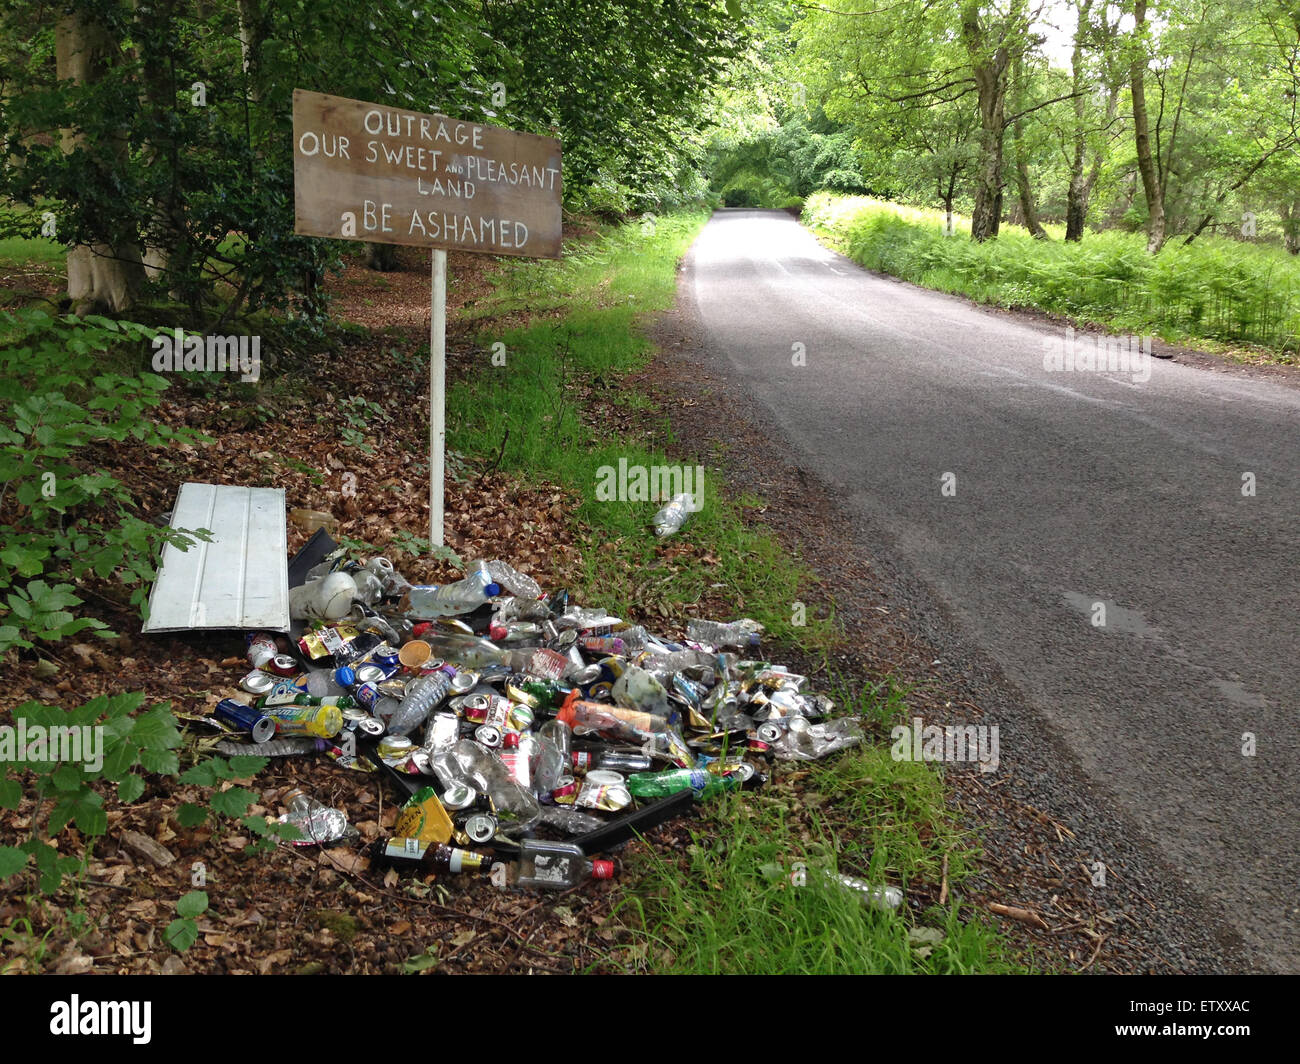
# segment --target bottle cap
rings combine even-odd
[[[486,597],[493,598],[498,597],[501,593],[501,588],[499,584],[495,582],[491,582],[485,586],[484,591]]]
[[[615,862],[608,860],[594,860],[592,863],[592,870],[591,874],[593,879],[613,879],[615,872]]]
[[[341,686],[348,687],[355,685],[357,678],[355,670],[348,666],[345,666],[335,670],[334,677],[335,682]]]

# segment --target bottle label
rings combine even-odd
[[[385,857],[417,861],[421,859],[428,844],[414,838],[406,837],[395,837],[389,839],[384,849]]]
[[[327,651],[332,655],[344,649],[345,644],[338,631],[334,628],[330,627],[326,627],[320,631],[320,638]]]
[[[570,858],[565,855],[552,855],[542,854],[535,857],[533,876],[536,880],[547,883],[564,883],[569,881],[569,870]]]

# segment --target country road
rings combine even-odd
[[[849,512],[947,605],[971,642],[981,648],[1073,751],[1097,794],[1147,837],[1190,888],[1219,903],[1261,968],[1300,972],[1300,641],[1296,622],[1300,596],[1300,390],[1285,382],[1154,359],[1136,372],[1046,370],[1044,346],[1065,341],[1064,329],[974,307],[965,301],[867,273],[825,249],[788,214],[726,209],[714,215],[689,255],[684,290],[693,295],[702,338],[805,467],[834,487]],[[1014,771],[1017,750],[1003,737],[1002,770]]]

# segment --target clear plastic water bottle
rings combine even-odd
[[[411,618],[431,619],[468,613],[501,594],[501,586],[494,582],[483,563],[478,563],[468,573],[464,579],[449,584],[411,586],[403,595],[398,609],[401,613]]]
[[[562,805],[544,807],[541,814],[540,823],[569,835],[578,835],[593,831],[605,826],[607,822],[603,819],[578,809]]]
[[[336,681],[332,670],[312,670],[307,676],[307,691],[309,695],[316,697],[324,697],[339,696],[347,693],[346,689]]]
[[[415,637],[430,646],[435,657],[472,669],[477,669],[502,663],[505,652],[490,641],[468,633],[456,631],[445,631],[432,626]]]
[[[479,563],[484,566],[491,579],[507,592],[522,599],[537,600],[542,596],[542,590],[539,584],[531,577],[518,571],[505,562],[498,559]]]
[[[661,538],[674,534],[682,528],[689,514],[695,511],[694,495],[688,493],[681,493],[673,496],[670,502],[655,514],[653,523],[656,535]]]
[[[418,677],[406,689],[400,703],[388,722],[388,733],[396,735],[406,735],[423,724],[431,711],[448,695],[455,670],[448,665],[434,672]]]
[[[540,795],[549,794],[556,788],[568,765],[568,758],[550,739],[542,734],[524,736],[520,743],[521,749],[527,749],[529,756],[530,777],[534,793]]]
[[[758,626],[753,621],[742,621],[729,624],[713,621],[692,619],[688,622],[687,635],[690,640],[718,647],[748,647],[757,645],[760,640]]]

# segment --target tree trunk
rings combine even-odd
[[[1044,240],[1050,239],[1041,224],[1034,201],[1028,164],[1024,153],[1022,135],[1023,118],[1017,117],[1012,124],[1012,132],[1016,185],[1023,225],[1035,239]],[[1023,108],[1023,57],[1021,49],[1017,49],[1015,64],[1015,78],[1017,86],[1017,108]]]
[[[370,269],[381,272],[388,272],[396,269],[398,265],[397,249],[395,245],[383,243],[365,243],[365,264]]]
[[[962,32],[976,84],[980,119],[980,159],[975,178],[975,199],[971,222],[971,238],[978,243],[997,235],[1000,223],[1003,179],[1003,148],[1005,132],[1005,112],[1007,52],[1004,40],[991,54],[988,50],[986,32],[979,24],[980,4],[967,1],[962,11]]]
[[[1037,212],[1033,197],[1028,166],[1023,154],[1020,128],[1021,124],[1018,119],[1013,125],[1013,141],[1016,159],[1015,169],[1018,194],[1024,225],[1035,239],[1048,240],[1048,235],[1042,226]]]
[[[178,146],[173,136],[165,136],[161,142],[152,142],[148,148],[148,166],[165,167],[172,176],[172,183],[153,203],[152,219],[146,230],[143,260],[146,274],[150,280],[156,280],[172,269],[183,274],[193,256],[176,179],[179,165]],[[141,71],[141,107],[156,116],[155,129],[168,128],[166,116],[176,109],[176,88],[172,66],[166,53],[166,32],[173,16],[173,5],[168,2],[143,3],[135,0],[135,12],[140,31],[136,52]],[[187,300],[197,310],[197,294],[173,285],[170,293],[173,298]]]
[[[1085,123],[1086,101],[1082,93],[1084,78],[1083,47],[1092,0],[1081,0],[1076,7],[1078,20],[1073,45],[1071,61],[1074,123],[1073,134],[1073,149],[1070,161],[1070,174],[1067,191],[1065,241],[1082,241],[1087,212],[1088,191],[1085,187],[1084,167],[1086,147]]]
[[[1280,210],[1283,226],[1284,245],[1287,251],[1294,255],[1300,254],[1300,193],[1289,204],[1285,203],[1281,206]]]
[[[265,34],[260,0],[239,0],[238,5],[239,37],[240,41],[243,70],[249,79],[249,96],[254,103],[260,102],[260,87],[259,78],[261,66],[261,50]]]
[[[68,291],[75,313],[79,315],[107,311],[116,313],[129,309],[145,278],[139,248],[134,242],[124,242],[117,246],[102,244],[73,246],[67,254]],[[78,85],[92,84],[101,78],[117,48],[106,29],[83,14],[76,12],[62,16],[56,26],[56,74],[59,79]],[[70,154],[87,143],[85,133],[69,126],[61,130],[61,147],[64,154]],[[109,157],[120,158],[127,152],[125,138],[119,138],[110,147]]]
[[[1144,36],[1146,26],[1147,6],[1146,0],[1135,0],[1134,54],[1131,61],[1130,78],[1137,160],[1148,208],[1147,249],[1151,254],[1157,253],[1164,244],[1166,223],[1163,187],[1156,170],[1152,149],[1145,92],[1145,75],[1148,61]]]

